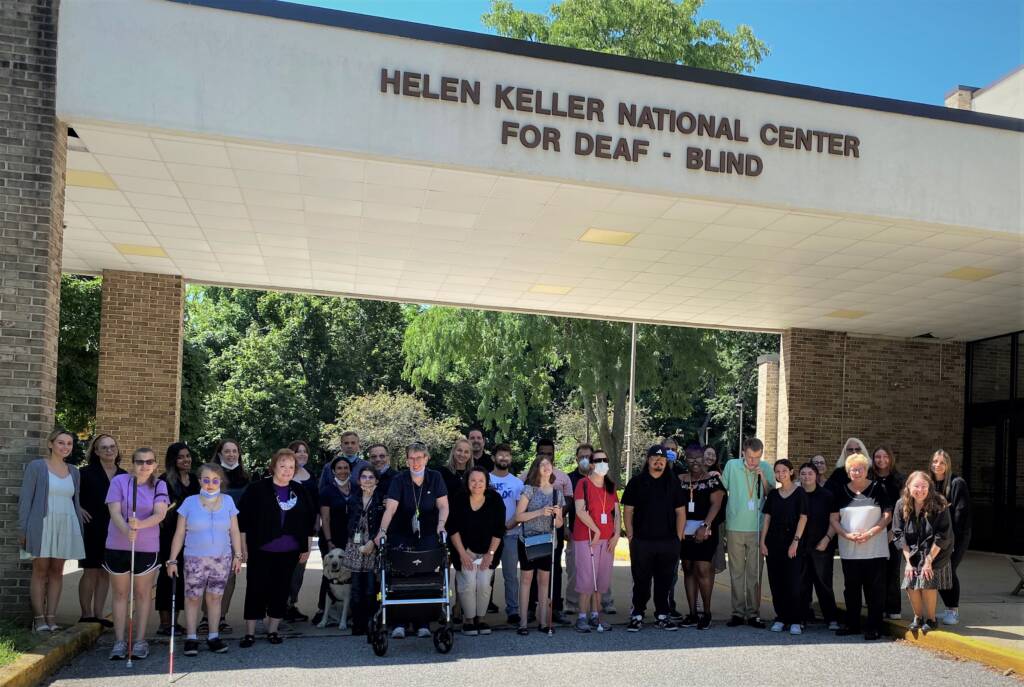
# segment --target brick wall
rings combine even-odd
[[[870,450],[879,444],[888,444],[896,455],[899,469],[904,472],[925,467],[934,449],[944,447],[958,464],[962,456],[964,404],[965,344],[858,337],[839,332],[795,329],[783,333],[780,369],[780,405],[786,404],[786,415],[779,418],[779,455],[802,462],[819,451],[831,460],[839,454],[844,440],[852,435],[861,438]]]
[[[126,453],[145,445],[153,448],[161,460],[167,445],[178,439],[180,405],[184,294],[184,284],[181,276],[119,271],[103,271],[97,402],[97,431],[112,434]]]
[[[757,360],[758,366],[758,388],[756,426],[756,436],[762,439],[765,447],[764,454],[767,460],[773,461],[778,455],[779,387],[780,358],[778,354],[761,355]]]
[[[66,129],[55,118],[55,78],[58,1],[24,1],[0,4],[0,139],[0,530],[0,617],[30,615],[28,603],[29,565],[19,562],[17,552],[17,498],[25,463],[41,455],[54,418],[62,240]]]

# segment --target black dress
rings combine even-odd
[[[99,461],[85,466],[80,471],[80,501],[82,509],[90,515],[91,520],[83,525],[83,534],[86,557],[78,561],[82,569],[101,568],[104,559],[105,545],[110,519],[109,510],[105,500],[111,482]],[[124,474],[125,470],[117,467],[114,475]]]
[[[684,482],[682,486],[687,506],[687,522],[702,522],[706,520],[711,508],[711,499],[713,494],[720,491],[724,493],[725,489],[720,480],[717,476],[706,476],[701,479]],[[724,513],[724,506],[716,518],[716,522],[709,523],[712,527],[712,534],[702,542],[698,542],[694,535],[685,536],[681,545],[681,560],[708,562],[713,559],[718,546],[719,536],[719,530],[717,525]],[[692,500],[693,506],[689,506]]]
[[[166,472],[159,478],[167,483],[170,502],[166,516],[160,525],[160,562],[168,561],[171,545],[178,521],[178,508],[188,496],[198,494],[200,490],[199,481],[195,474],[190,474],[189,486],[185,486],[179,479],[173,486],[167,479]],[[155,607],[159,611],[171,611],[171,578],[167,575],[166,566],[162,565],[158,574]],[[177,574],[176,579],[177,592],[176,605],[179,611],[184,610],[184,574]],[[178,557],[178,573],[184,572],[184,546]]]

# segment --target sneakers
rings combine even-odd
[[[193,657],[198,655],[199,645],[198,640],[192,639],[186,639],[184,642],[183,654],[186,656]]]
[[[404,639],[406,635],[404,626],[397,626],[392,630],[391,635],[391,639]]]
[[[602,612],[606,615],[616,615],[617,612],[615,606],[612,604],[608,604],[606,605],[602,605]]]
[[[431,637],[431,633],[428,627],[418,627],[416,634],[418,638],[427,638]]]
[[[902,620],[902,613],[887,613],[883,615],[886,619],[895,620]]]
[[[594,628],[596,632],[601,633],[608,632],[612,631],[612,626],[608,624],[602,622],[598,622]]]
[[[492,602],[488,604],[487,611],[485,611],[489,614],[495,614],[499,612],[499,609],[497,605]]]
[[[477,636],[479,633],[477,628],[475,624],[469,623],[464,623],[462,626],[462,633],[467,636]]]
[[[706,612],[704,613],[699,613],[697,617],[697,624],[696,626],[698,630],[706,630],[710,628],[711,624],[711,614]]]
[[[795,623],[790,626],[790,635],[802,635],[802,628],[800,624]]]
[[[562,611],[558,611],[553,614],[553,622],[558,625],[569,626],[574,624],[573,620],[565,613]]]
[[[688,614],[678,622],[679,626],[684,628],[695,627],[698,623],[698,619],[696,615],[692,614]]]
[[[586,618],[578,618],[575,624],[575,628],[576,632],[581,633],[591,633],[591,628],[590,624]]]
[[[668,617],[669,619],[678,625],[684,620],[684,616],[682,616],[677,610],[673,610],[669,612]]]
[[[149,653],[149,646],[148,642],[144,640],[141,640],[133,643],[131,652],[133,658],[144,659],[148,657]]]
[[[836,621],[830,621],[828,624],[828,630],[831,631],[838,631],[840,628],[840,624]]]
[[[125,660],[127,653],[127,643],[124,641],[115,641],[112,647],[109,657],[110,660]]]
[[[668,616],[664,615],[656,616],[655,626],[666,631],[676,631],[678,627]]]
[[[643,617],[638,615],[632,615],[627,625],[627,632],[637,632],[641,630],[643,623]]]
[[[318,609],[314,615],[311,620],[311,625],[318,625],[323,620],[324,614],[323,610]]]
[[[309,620],[309,617],[304,614],[296,607],[292,606],[286,612],[284,620],[291,622],[304,622]]]
[[[949,609],[943,614],[942,619],[942,623],[946,625],[955,625],[959,624],[960,620],[958,609]]]
[[[477,622],[475,625],[477,631],[479,635],[490,635],[492,631],[490,627],[487,623],[481,622]]]
[[[210,652],[220,654],[228,651],[228,645],[219,637],[215,637],[215,638],[207,640],[207,647]]]
[[[776,621],[770,626],[770,631],[778,633],[778,632],[782,632],[786,625],[780,621]]]
[[[731,628],[740,626],[746,624],[746,620],[742,617],[737,615],[732,615],[728,621],[726,622],[726,626]]]
[[[591,629],[596,629],[599,623],[599,616],[591,614],[587,619],[587,621]]]
[[[747,620],[748,625],[757,629],[764,629],[766,626],[764,622],[758,617],[752,617]]]

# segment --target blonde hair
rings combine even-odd
[[[851,466],[861,466],[866,470],[870,469],[870,460],[865,454],[852,454],[847,457],[843,466],[848,475]]]
[[[294,451],[288,448],[282,448],[275,452],[270,462],[269,470],[272,474],[276,467],[284,460],[291,459],[295,467],[298,468],[296,457]]]
[[[467,473],[470,468],[474,467],[475,463],[472,454],[472,444],[468,439],[460,438],[454,442],[450,451],[448,466],[450,470],[454,473],[456,469],[455,458],[455,449],[461,444],[468,444],[470,447],[470,455],[465,467]]]

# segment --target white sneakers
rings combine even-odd
[[[392,639],[405,639],[405,630],[404,626],[398,626],[393,629],[391,636]]]
[[[840,628],[840,624],[836,621],[831,621],[828,625],[828,630],[831,631],[838,631]]]
[[[431,637],[431,633],[429,629],[425,627],[420,627],[417,631],[417,638],[427,638]]]
[[[771,625],[770,630],[773,632],[782,632],[785,626],[785,624],[780,621],[776,621]]]
[[[790,635],[802,635],[802,629],[801,625],[795,623],[790,626]]]
[[[958,609],[948,609],[943,615],[941,619],[943,624],[948,625],[955,625],[959,624],[960,619]]]

